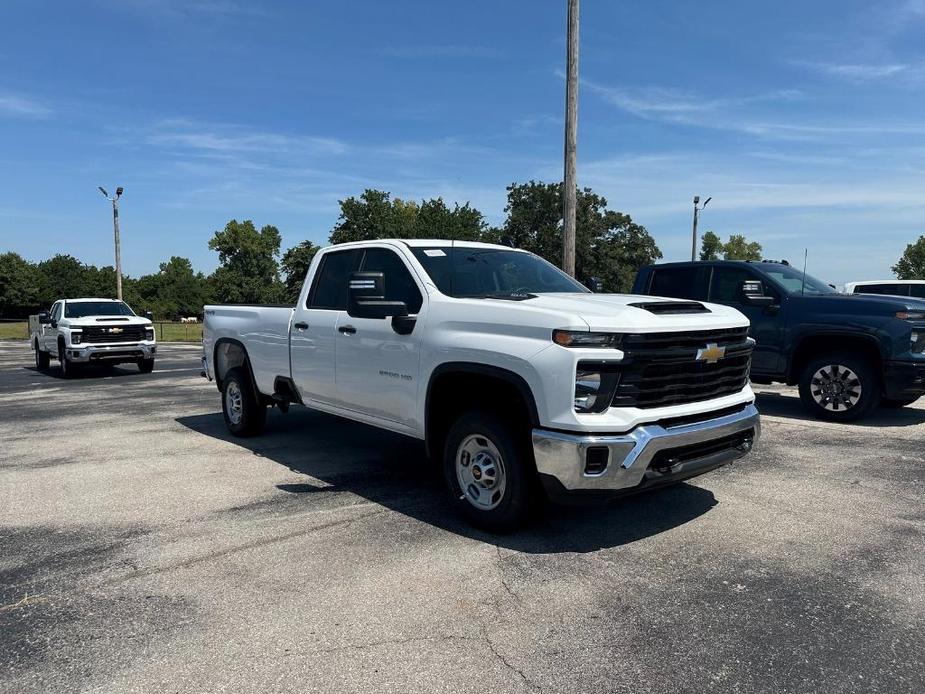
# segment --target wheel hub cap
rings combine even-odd
[[[813,374],[811,381],[811,393],[816,403],[830,411],[846,411],[857,405],[863,392],[863,388],[860,379],[851,369],[843,365],[834,364],[822,367]]]
[[[231,382],[227,388],[226,393],[226,407],[230,421],[234,424],[239,424],[241,420],[243,412],[243,403],[240,388],[236,382]]]
[[[506,477],[503,461],[499,450],[492,441],[482,435],[471,435],[463,440],[457,451],[456,460],[457,479],[465,499],[475,507],[481,510],[491,510],[501,502],[506,486]]]

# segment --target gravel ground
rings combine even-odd
[[[217,390],[199,377],[198,346],[164,345],[151,376],[127,366],[69,381],[34,370],[28,344],[0,343],[0,692],[775,692],[925,692],[925,443],[925,403],[899,411],[881,411],[863,424],[841,426],[806,420],[791,388],[760,388],[764,437],[751,457],[686,484],[601,507],[552,510],[532,529],[505,537],[471,530],[448,510],[439,479],[414,441],[303,409],[271,414],[266,434],[250,441],[231,440],[225,432]]]

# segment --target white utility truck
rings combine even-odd
[[[149,314],[145,317],[137,316],[128,305],[119,300],[96,298],[79,298],[57,300],[48,311],[29,317],[30,339],[35,356],[36,367],[40,370],[48,369],[51,357],[58,359],[64,378],[72,377],[80,365],[90,363],[113,364],[135,362],[142,373],[150,373],[154,367],[156,351],[155,330]]]
[[[748,320],[737,310],[719,305],[636,296],[592,293],[553,265],[530,253],[503,246],[466,242],[383,240],[343,244],[323,249],[314,257],[295,307],[216,305],[204,307],[203,372],[220,389],[226,426],[236,436],[254,435],[262,429],[268,405],[287,410],[294,403],[423,440],[430,457],[441,462],[452,499],[475,524],[494,530],[510,529],[525,520],[540,492],[558,501],[618,496],[691,478],[746,455],[760,434],[760,423],[747,375],[754,342],[747,336]]]

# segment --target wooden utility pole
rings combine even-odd
[[[562,269],[570,275],[575,276],[576,210],[577,198],[576,164],[577,148],[578,65],[579,61],[579,0],[568,0],[567,63],[566,104],[564,159],[563,212],[564,227],[563,238]]]
[[[113,211],[114,238],[115,252],[115,267],[116,277],[117,299],[121,301],[123,297],[122,288],[121,251],[118,202],[119,194],[112,199]]]

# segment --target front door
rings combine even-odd
[[[50,322],[46,324],[41,324],[41,334],[42,346],[45,351],[57,357],[57,337],[58,333],[56,325],[62,316],[63,301],[54,303],[49,313]]]
[[[764,374],[776,374],[780,372],[783,364],[782,355],[784,318],[781,314],[782,306],[781,297],[778,291],[760,276],[746,268],[714,266],[710,292],[710,301],[731,306],[743,313],[750,321],[749,335],[757,342],[752,362],[752,372]],[[746,280],[761,281],[767,295],[774,296],[777,301],[773,307],[759,307],[743,302],[741,294],[741,285]]]
[[[347,289],[350,274],[357,269],[362,253],[361,249],[339,251],[333,250],[321,254],[308,295],[299,302],[294,312],[290,335],[290,356],[292,379],[304,403],[314,401],[327,404],[337,404],[335,380],[335,351],[338,334],[336,330],[339,322],[346,317]]]
[[[345,313],[339,318],[337,327],[336,370],[338,397],[350,408],[366,414],[414,427],[419,388],[418,384],[424,296],[423,288],[405,261],[396,251],[386,247],[373,247],[365,251],[361,267],[362,271],[382,271],[385,277],[385,300],[405,302],[411,315],[419,315],[418,323],[410,334],[400,335],[392,328],[392,319],[371,319],[350,317]]]

